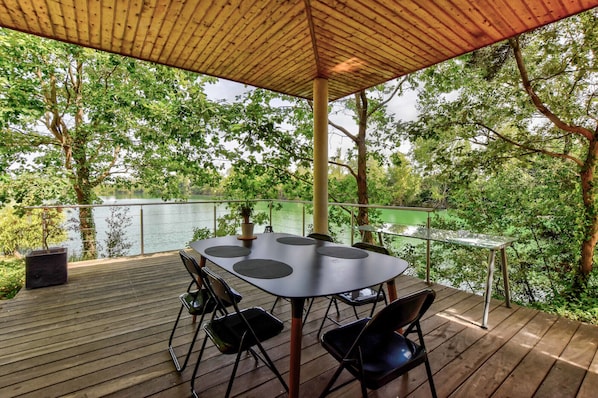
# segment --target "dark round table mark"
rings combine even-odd
[[[313,245],[317,243],[315,239],[299,237],[281,237],[277,239],[277,242],[284,244],[293,245]]]
[[[279,261],[267,259],[250,259],[237,262],[233,267],[234,271],[242,275],[255,278],[266,279],[272,279],[281,278],[290,275],[293,271],[292,267],[291,267],[285,263]]]
[[[330,246],[324,246],[316,249],[317,253],[322,255],[346,259],[359,259],[368,257],[369,254],[366,251],[358,249],[348,247]]]
[[[224,246],[216,246],[205,249],[205,254],[217,257],[229,258],[240,257],[248,255],[251,253],[251,249],[241,246],[226,245]]]

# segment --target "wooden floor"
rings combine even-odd
[[[69,284],[33,290],[22,290],[14,300],[0,302],[0,397],[105,397],[186,397],[190,395],[189,382],[196,354],[192,357],[190,366],[180,374],[176,372],[167,350],[167,341],[180,305],[177,297],[187,286],[188,277],[176,253],[165,253],[151,256],[92,262],[69,267]],[[598,328],[517,306],[508,309],[500,302],[494,300],[489,321],[489,330],[481,330],[482,298],[435,284],[437,298],[422,324],[439,397],[598,397]],[[336,363],[320,347],[315,334],[327,302],[319,298],[304,329],[301,377],[301,397],[316,397],[332,373]],[[283,396],[281,386],[263,366],[256,368],[251,358],[242,361],[233,389],[236,396],[265,398]],[[202,397],[223,397],[234,357],[221,355],[209,343],[197,381]],[[422,366],[378,391],[369,393],[373,397],[426,397],[430,394]],[[288,377],[289,304],[283,301],[274,312],[285,322],[285,333],[267,342],[266,348],[285,378]],[[272,297],[228,275],[228,280],[242,293],[244,306],[259,305],[269,309],[273,301]],[[178,353],[183,354],[192,335],[191,319],[187,316],[176,343]],[[401,276],[397,280],[400,295],[426,286],[421,280]],[[332,395],[339,397],[359,397],[358,385],[354,383]],[[349,319],[351,312],[343,309],[343,316]]]

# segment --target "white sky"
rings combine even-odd
[[[204,87],[209,100],[224,100],[230,102],[234,101],[235,97],[252,88],[251,87],[238,83],[222,79],[219,80],[217,84],[209,84]],[[395,114],[396,118],[406,121],[412,120],[417,116],[416,105],[417,95],[415,91],[411,91],[400,97],[395,97],[389,104],[389,111]],[[347,137],[341,137],[340,135],[331,133],[329,136],[329,154],[334,153],[339,146],[352,145]],[[336,123],[343,126],[352,132],[357,132],[357,127],[349,116],[344,118],[340,115],[334,115],[333,120]],[[403,152],[407,152],[408,145],[402,145],[398,148]]]

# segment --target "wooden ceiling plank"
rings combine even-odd
[[[300,5],[294,10],[280,10],[283,12],[294,12],[290,23],[285,23],[279,20],[269,25],[263,25],[261,29],[245,39],[246,44],[242,49],[236,48],[235,53],[242,51],[242,54],[247,54],[254,55],[251,62],[244,60],[244,57],[239,57],[229,64],[225,71],[229,73],[233,70],[238,71],[242,74],[247,74],[250,70],[265,68],[272,59],[280,56],[280,54],[294,54],[295,56],[299,54],[311,54],[310,38],[305,31],[305,22],[295,16],[302,14],[303,10]],[[293,53],[288,49],[289,43],[296,43],[294,42],[304,43],[304,46],[297,46],[292,48]],[[267,45],[263,40],[265,37],[271,45]],[[313,57],[309,61],[311,62],[315,61]],[[273,42],[277,46],[272,46]]]
[[[435,23],[444,27],[433,13],[416,12],[422,8],[415,3],[395,2],[389,3],[385,2],[368,4],[367,2],[361,5],[364,10],[369,9],[372,17],[379,21],[380,28],[376,32],[377,38],[384,39],[387,46],[395,47],[399,38],[411,47],[412,52],[418,55],[425,54],[429,57],[435,57],[460,46],[453,36],[440,38],[435,35],[435,29],[430,28]],[[367,23],[358,13],[359,23]]]
[[[315,26],[323,26],[328,19],[328,24],[334,26],[338,32],[338,41],[342,37],[356,43],[355,36],[361,38],[359,42],[363,44],[363,49],[360,53],[366,55],[370,49],[375,48],[385,52],[392,53],[397,52],[397,47],[401,47],[401,56],[415,58],[426,56],[428,58],[436,57],[439,52],[433,48],[429,48],[428,51],[414,45],[410,48],[402,46],[397,46],[397,38],[385,37],[371,28],[364,29],[364,19],[351,9],[344,14],[339,14],[333,9],[329,8],[325,8],[313,13],[314,17],[322,21]],[[411,44],[407,39],[404,41]],[[405,34],[411,36],[410,32]]]
[[[219,27],[210,34],[203,36],[194,58],[188,58],[186,62],[195,65],[199,68],[207,70],[219,68],[213,63],[222,58],[227,61],[228,56],[233,56],[233,52],[227,49],[227,43],[233,42],[239,39],[239,33],[251,28],[248,21],[254,20],[263,10],[255,5],[264,7],[264,2],[253,3],[253,2],[238,4],[238,7],[227,6],[223,5],[219,7],[220,11],[214,22],[214,26]]]
[[[133,54],[138,53],[135,48],[135,41],[136,37],[139,37],[139,29],[142,29],[140,16],[143,8],[143,0],[117,0],[125,4],[129,3],[129,11],[127,15],[127,18],[121,46],[121,54]]]
[[[79,1],[73,0],[72,2],[74,13],[75,22],[77,29],[77,41],[84,43],[90,43],[88,14],[89,15],[87,6],[88,2],[86,1]]]
[[[327,78],[331,80],[337,80],[341,76],[349,74],[356,79],[367,70],[369,75],[374,76],[378,76],[382,78],[386,76],[390,77],[403,74],[405,73],[406,68],[396,63],[392,66],[384,64],[374,64],[365,60],[354,58],[339,58],[338,60],[327,63],[323,63],[323,67],[326,71]]]
[[[178,24],[177,19],[181,15],[180,12],[182,4],[181,0],[174,0],[166,4],[162,4],[157,10],[155,14],[155,40],[148,56],[150,59],[159,59],[159,55],[164,49],[174,25]]]
[[[208,29],[214,22],[222,8],[220,0],[210,2],[206,1],[199,4],[201,7],[191,20],[193,32],[191,34],[189,39],[185,45],[185,51],[180,51],[174,59],[173,62],[177,65],[179,65],[184,68],[192,69],[197,55],[203,53],[205,44],[209,40],[205,37]],[[195,67],[199,70],[204,70],[197,67]]]
[[[127,28],[128,18],[129,13],[131,9],[131,2],[124,0],[116,0],[114,3],[114,22],[112,28],[112,38],[113,36],[112,49],[113,51],[119,53],[127,53],[124,51],[125,43],[125,33]]]
[[[155,0],[151,7],[151,11],[148,9],[147,15],[149,16],[149,24],[146,33],[141,53],[142,58],[148,60],[152,59],[151,54],[155,47],[162,24],[164,19],[163,19],[169,4],[171,0]],[[149,3],[144,1],[144,7]]]
[[[76,43],[80,41],[79,36],[79,31],[76,16],[76,9],[73,0],[62,0],[58,3],[59,11],[62,16],[62,24],[64,29],[65,35],[65,40],[71,43]]]
[[[241,4],[230,13],[227,17],[229,21],[234,20],[235,22],[226,24],[228,29],[222,29],[215,33],[206,44],[204,48],[204,52],[201,56],[202,61],[197,65],[202,68],[207,68],[209,64],[212,68],[216,68],[217,59],[219,54],[233,54],[234,42],[241,41],[244,33],[252,23],[256,23],[257,19],[262,11],[259,7],[260,2],[256,1],[252,2],[246,1]]]
[[[101,2],[102,6],[100,11],[101,13],[101,47],[110,51],[114,51],[113,43],[114,45],[113,28],[115,16],[115,4],[112,2]]]
[[[362,2],[359,9],[370,10],[364,16],[377,19],[380,26],[376,33],[378,37],[385,38],[396,48],[397,37],[411,45],[415,54],[427,53],[434,57],[462,47],[463,38],[458,34],[450,37],[440,37],[435,34],[436,29],[448,29],[448,27],[439,20],[434,12],[429,12],[413,1],[409,3],[392,1],[376,3]],[[435,2],[427,2],[426,7],[435,7]],[[366,23],[361,19],[359,23]],[[436,24],[438,28],[431,28]],[[357,18],[361,18],[357,13]],[[423,41],[426,45],[422,46]]]
[[[39,22],[39,25],[42,31],[42,34],[48,37],[56,37],[60,39],[65,39],[65,34],[63,30],[59,27],[55,27],[55,22],[52,18],[50,14],[50,10],[48,7],[48,0],[44,0],[45,7],[37,3],[33,0],[31,1],[33,10]],[[52,11],[58,14],[60,13],[59,9],[55,9],[55,4],[53,4],[53,9]],[[62,20],[62,15],[53,17],[57,20]],[[60,35],[57,34],[57,30],[60,30],[62,34]],[[52,0],[49,1],[52,3]]]
[[[493,1],[489,1],[486,6],[491,8],[493,13],[497,16],[496,20],[501,20],[496,22],[500,26],[500,30],[504,33],[511,37],[517,34],[516,26],[524,26],[525,24],[518,13],[514,12],[512,8],[504,6],[502,2]]]
[[[138,20],[137,28],[135,32],[135,36],[133,40],[133,47],[131,52],[132,56],[142,59],[146,59],[147,52],[146,47],[151,40],[152,35],[152,21],[156,4],[156,0],[141,0],[141,6],[139,11],[136,16]]]
[[[305,53],[313,58],[306,63],[296,62],[292,55],[297,53],[297,51],[305,51],[305,46],[310,46],[310,41],[297,35],[289,34],[289,40],[285,43],[284,50],[277,54],[268,57],[270,61],[268,67],[251,71],[253,77],[259,80],[265,80],[274,76],[280,76],[280,80],[287,78],[295,81],[296,71],[302,69],[312,69],[309,74],[312,79],[316,77],[317,69],[313,55],[310,50]],[[310,66],[305,67],[306,64]]]
[[[418,63],[414,60],[414,56],[410,54],[407,56],[403,53],[396,51],[387,51],[383,48],[372,46],[368,53],[363,53],[364,49],[357,47],[355,43],[342,37],[328,38],[328,35],[333,33],[324,29],[320,28],[319,33],[321,37],[326,37],[328,40],[323,40],[321,45],[323,53],[332,54],[326,58],[340,59],[345,60],[353,57],[358,58],[373,65],[396,65],[392,68],[396,68],[401,65],[402,70],[408,70],[417,67]],[[324,62],[330,63],[329,59],[321,61]],[[339,61],[335,61],[334,65],[338,64]]]
[[[412,18],[416,18],[424,24],[428,24],[428,34],[437,42],[444,42],[449,41],[450,45],[446,47],[448,51],[458,52],[462,52],[466,49],[471,47],[471,33],[465,28],[461,22],[456,20],[451,14],[446,12],[446,1],[442,3],[442,7],[439,3],[431,2],[427,2],[424,0],[415,0],[412,2],[418,5],[405,11]],[[441,34],[443,32],[452,32],[450,36]],[[419,28],[416,36],[423,30]],[[442,54],[446,54],[445,50]]]
[[[88,1],[88,8],[89,42],[92,47],[97,48],[101,48],[102,22],[102,13],[101,6],[100,2],[96,1]]]
[[[486,43],[495,43],[505,36],[502,36],[497,27],[493,22],[493,14],[489,12],[485,14],[480,12],[479,4],[475,4],[477,0],[473,1],[469,0],[448,0],[456,4],[459,9],[464,9],[470,11],[466,14],[462,14],[461,20],[465,20],[469,22],[466,24],[462,24],[469,33],[471,38],[480,40]],[[472,47],[478,44],[472,40]],[[497,2],[502,0],[493,0]],[[484,5],[485,1],[480,3]]]
[[[277,3],[277,7],[273,7],[261,9],[259,13],[260,19],[254,18],[247,21],[249,24],[246,29],[240,30],[234,39],[228,41],[228,45],[224,45],[216,50],[222,54],[226,54],[226,57],[222,57],[216,62],[211,64],[211,68],[217,68],[228,74],[239,65],[241,74],[246,73],[247,68],[255,68],[266,58],[265,54],[275,53],[280,45],[284,37],[280,35],[280,30],[285,28],[290,30],[299,23],[296,17],[303,9],[301,3],[294,2],[293,8],[288,8],[287,4],[281,3]],[[264,18],[268,22],[260,23]],[[255,59],[252,62],[248,61],[249,58]],[[267,12],[267,17],[263,14]]]
[[[186,30],[197,11],[199,2],[187,1],[179,1],[180,5],[175,19],[172,15],[167,15],[168,22],[171,27],[170,32],[161,34],[165,42],[161,49],[160,47],[160,52],[156,54],[156,59],[158,59],[162,62],[171,62],[171,57],[177,46],[177,45],[181,45],[186,49],[186,45],[183,43],[185,39],[183,34]]]
[[[7,12],[0,12],[0,26],[11,26],[15,29],[22,31],[31,31],[33,30],[29,23],[29,19],[25,10],[22,10],[21,3],[14,0],[1,0],[1,7],[7,10]]]

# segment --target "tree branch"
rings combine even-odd
[[[553,113],[548,108],[542,101],[533,88],[530,81],[527,70],[524,63],[518,37],[516,37],[509,40],[510,45],[513,50],[522,81],[523,86],[538,111],[544,115],[557,127],[562,130],[580,135],[584,137],[589,141],[593,141],[593,135],[591,131],[580,126],[571,125],[566,123]]]

